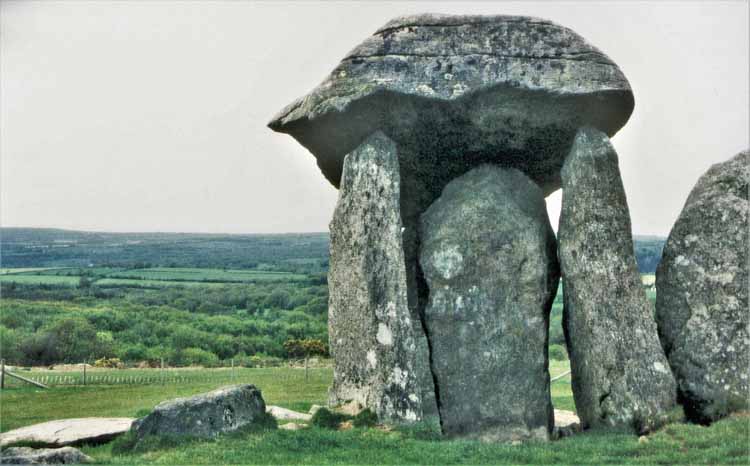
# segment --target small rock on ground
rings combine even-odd
[[[25,447],[5,448],[0,455],[0,463],[5,464],[69,464],[88,463],[93,461],[92,458],[84,454],[79,449],[68,447],[49,449],[36,449]]]
[[[267,406],[266,411],[268,413],[278,420],[293,420],[310,421],[312,417],[312,414],[307,414],[298,412],[277,406],[270,405],[272,406]]]

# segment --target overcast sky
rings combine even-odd
[[[394,16],[419,12],[519,14],[543,17],[572,28],[611,57],[621,67],[633,87],[636,105],[629,122],[612,140],[617,149],[635,233],[667,235],[697,178],[712,164],[727,159],[748,146],[748,2],[720,2],[485,2],[477,4],[444,2],[386,3],[193,1],[98,1],[2,1],[0,32],[0,223],[4,226],[34,226],[109,231],[290,232],[326,231],[338,193],[321,175],[311,154],[287,135],[274,133],[264,126],[279,109],[316,86],[349,50]],[[547,198],[550,215],[556,229],[560,191]]]

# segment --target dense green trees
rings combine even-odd
[[[296,339],[317,339],[327,343],[327,288],[323,285],[309,286],[296,283],[148,289],[122,288],[112,292],[104,292],[97,287],[66,289],[35,285],[2,285],[0,307],[0,346],[3,358],[14,364],[43,365],[66,362],[74,363],[106,357],[117,357],[127,363],[145,361],[154,364],[162,358],[170,365],[214,365],[233,358],[248,365],[251,356],[285,358],[288,354],[283,342]]]

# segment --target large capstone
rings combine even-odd
[[[555,237],[548,218],[542,192],[536,184],[518,170],[486,165],[473,170],[448,184],[439,199],[422,215],[420,263],[429,289],[429,299],[424,315],[431,351],[431,365],[436,383],[443,432],[448,436],[474,438],[487,441],[548,440],[553,424],[547,354],[549,313],[557,288],[559,278]]]
[[[160,403],[146,416],[137,420],[133,424],[132,429],[139,440],[152,435],[211,438],[223,433],[234,431],[245,426],[265,426],[268,421],[265,404],[260,391],[253,385],[246,384],[226,387],[202,394],[186,398],[180,398]]]
[[[678,400],[683,404],[687,418],[704,424],[737,410],[750,409],[750,324],[748,292],[749,244],[748,221],[750,210],[748,191],[750,184],[750,151],[744,151],[728,161],[714,166],[700,178],[690,195],[668,238],[656,276],[657,294],[656,311],[661,340],[678,383]]]
[[[559,171],[578,127],[591,124],[611,136],[628,121],[634,102],[629,82],[611,59],[570,29],[543,19],[519,16],[464,16],[425,14],[395,18],[353,49],[318,87],[282,110],[269,124],[271,129],[291,135],[312,152],[324,174],[337,188],[341,179],[345,156],[376,130],[381,130],[405,150],[398,155],[422,172],[429,172],[435,199],[448,181],[485,162],[521,169],[548,193],[560,187]]]
[[[558,238],[564,297],[564,329],[571,362],[573,392],[577,411],[585,428],[600,426],[632,427],[641,432],[651,430],[665,421],[665,413],[674,405],[675,383],[659,341],[651,304],[645,294],[635,262],[629,213],[618,166],[617,155],[606,134],[593,128],[582,128],[578,133],[562,171],[563,193]]]
[[[429,369],[429,356],[426,339],[417,309],[410,309],[407,285],[407,271],[403,246],[404,229],[400,213],[401,185],[397,150],[395,144],[382,133],[376,132],[346,158],[338,203],[330,226],[329,315],[329,342],[334,362],[334,381],[329,393],[329,403],[333,405],[354,401],[375,411],[381,419],[402,422],[413,422],[423,418],[423,398],[434,400],[434,390]]]

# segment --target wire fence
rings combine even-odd
[[[209,368],[129,368],[125,369],[97,368],[81,364],[79,368],[64,371],[46,370],[25,370],[21,368],[11,368],[4,366],[0,368],[1,388],[23,386],[30,383],[44,386],[40,388],[62,386],[115,385],[193,384],[207,384],[252,382],[258,371],[274,371],[275,368],[251,368],[239,367]],[[313,377],[322,377],[331,372],[330,366],[310,367],[307,372],[303,367],[291,365],[284,366],[292,371],[275,371],[275,376],[283,378],[307,378],[308,374]]]

